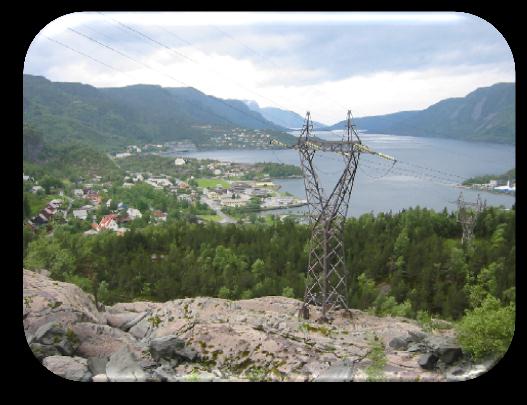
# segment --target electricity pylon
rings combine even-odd
[[[457,203],[458,207],[457,216],[457,221],[461,223],[463,232],[461,242],[463,245],[471,241],[473,237],[474,231],[475,226],[477,218],[481,212],[485,209],[486,205],[486,201],[482,202],[479,194],[477,195],[477,199],[475,203],[463,201],[463,193],[461,192],[458,198]]]
[[[384,154],[370,150],[367,146],[363,145],[351,122],[351,112],[348,111],[346,133],[341,141],[329,141],[315,140],[311,134],[313,126],[308,111],[301,133],[296,144],[291,148],[298,149],[303,173],[312,232],[309,244],[309,258],[304,299],[300,314],[305,319],[309,318],[309,305],[313,305],[321,308],[322,314],[319,322],[328,322],[327,312],[337,308],[349,309],[347,304],[348,292],[348,272],[346,268],[344,247],[343,242],[344,226],[356,172],[358,165],[360,153],[370,153],[395,162],[394,158]],[[332,191],[329,195],[325,195],[314,164],[314,158],[317,151],[334,152],[343,156],[344,169]],[[285,146],[279,141],[272,142]]]

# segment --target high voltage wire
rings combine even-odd
[[[209,67],[205,67],[199,62],[181,52],[176,50],[169,46],[153,38],[139,30],[134,28],[100,12],[100,14],[107,17],[116,23],[130,31],[168,50],[177,55],[181,58],[188,60],[198,65],[202,68],[212,71],[218,75],[229,80],[238,86],[267,100],[279,107],[283,109],[288,109],[281,105],[272,99],[244,86],[221,73],[216,70]],[[164,28],[155,26],[178,38],[179,39],[180,37],[168,30]],[[194,45],[186,41],[184,42],[197,49]]]
[[[163,72],[160,72],[152,67],[118,50],[95,39],[72,28],[67,28],[71,31],[101,46],[149,69],[162,74],[183,85],[191,87],[190,85]],[[46,37],[48,39],[54,42],[94,61],[104,66],[120,73],[127,74],[103,62],[52,38]],[[463,177],[457,175],[451,174],[434,169],[406,162],[397,161],[400,163],[420,168],[425,170],[438,172],[452,177],[463,178]],[[267,125],[268,123],[263,121],[256,117],[249,115],[244,111],[236,108],[220,99],[217,99],[228,107],[235,110],[248,117],[261,122]],[[420,175],[413,171],[399,167],[395,172],[400,171],[411,173],[411,177],[415,177],[421,179],[428,180],[427,177]],[[224,121],[233,124],[232,122],[219,115],[209,111],[207,112],[218,117]],[[432,175],[428,175],[428,177],[441,180],[447,180],[446,178]],[[271,149],[276,159],[283,163],[278,157],[275,152]],[[383,177],[389,173],[393,168],[393,164],[386,174],[381,177]],[[324,157],[335,160],[337,160],[330,157],[326,156]],[[445,184],[451,185],[451,183],[442,183]]]
[[[99,14],[107,17],[116,23],[130,31],[131,31],[142,37],[147,39],[160,46],[171,51],[179,56],[199,65],[200,63],[180,52],[154,39],[138,30],[131,27],[101,12]],[[261,54],[240,41],[235,40],[231,35],[215,26],[212,26],[217,30],[226,35],[234,41],[239,43],[260,57],[264,57]],[[421,166],[417,165],[413,165],[422,169],[432,171],[459,178],[464,180],[464,177]],[[174,36],[183,42],[195,48],[195,46],[188,41],[185,40],[176,34],[162,27],[155,26]],[[261,97],[266,98],[273,103],[283,109],[287,109],[276,102],[256,92],[251,90],[240,84],[235,82],[239,86]],[[412,163],[400,162],[404,164],[411,165]],[[216,71],[214,71],[220,75],[222,74]],[[281,160],[274,154],[279,161]],[[270,59],[268,60],[274,64]]]
[[[243,42],[236,39],[232,36],[223,30],[222,30],[216,26],[211,26],[223,34],[229,37],[233,41],[238,43],[256,55],[262,60],[266,61],[266,62],[271,64],[278,69],[280,69],[280,67],[276,65],[273,61],[269,56],[265,56],[260,53],[244,43]],[[349,110],[349,107],[343,106],[340,102],[335,100],[330,97],[326,96],[328,99],[341,108],[345,110]]]
[[[270,63],[274,66],[278,68],[274,63],[269,57],[270,56],[265,56],[260,53],[241,41],[235,38],[231,35],[223,30],[215,26],[211,26],[220,32],[227,36],[232,40],[240,44],[247,49],[256,55]],[[441,133],[433,129],[427,128],[426,129],[420,128],[414,125],[410,125],[400,120],[395,119],[385,116],[384,115],[384,119],[393,123],[396,123],[410,129],[415,129],[420,131],[424,131],[438,135],[442,135]],[[443,150],[449,153],[456,155],[468,157],[473,157],[469,155],[438,147],[434,147]],[[335,104],[343,108],[342,104],[334,99],[328,96],[325,97],[328,98]],[[482,159],[478,159],[485,161],[489,163],[496,163],[498,160],[494,160]],[[456,177],[462,178],[460,175]]]
[[[119,70],[101,61],[71,47],[66,44],[62,43],[62,42],[42,34],[43,37],[66,48],[76,53],[86,57],[100,64],[117,72],[126,74],[131,77],[131,76],[126,73]]]
[[[101,42],[94,38],[80,32],[72,28],[67,29],[103,47],[147,68],[148,69],[166,76],[182,85],[189,87],[193,87],[179,79],[177,79],[168,73],[162,72],[145,63],[138,60],[108,45]],[[266,126],[269,126],[270,122],[267,122],[255,116],[247,114],[246,112],[233,106],[225,101],[219,98],[214,98],[219,102],[232,109],[254,120],[258,121],[262,123]],[[224,121],[236,127],[236,124],[229,120],[209,110],[205,110],[200,106],[203,111],[209,114],[214,115],[218,117]],[[194,103],[190,103],[194,105],[199,105]],[[90,57],[90,59],[95,60],[95,59]],[[116,70],[115,67],[111,69]],[[122,70],[118,72],[123,73]],[[67,47],[71,49],[71,47]],[[265,127],[261,129],[265,129]]]

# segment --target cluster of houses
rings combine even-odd
[[[211,171],[214,176],[220,176],[229,178],[236,177],[240,177],[244,176],[247,172],[249,166],[243,164],[228,162],[215,162],[207,165],[207,168]]]
[[[28,223],[32,228],[39,225],[47,224],[56,214],[63,214],[63,211],[59,210],[59,209],[63,203],[63,201],[59,199],[54,199],[48,203],[46,207],[40,211],[38,215],[29,220]]]
[[[115,232],[120,236],[124,235],[129,229],[122,226],[138,218],[142,218],[142,213],[138,209],[130,207],[120,202],[117,207],[116,212],[103,216],[99,223],[93,222],[90,230],[83,233],[86,235],[90,235],[98,233],[105,230],[110,230]],[[166,222],[168,214],[159,210],[154,210],[151,215],[153,220],[157,222],[161,221]],[[109,208],[112,200],[108,200],[106,204]]]
[[[275,191],[280,187],[271,182],[254,182],[248,181],[246,182],[233,182],[228,189],[224,188],[219,184],[214,188],[203,190],[205,194],[210,200],[218,202],[221,206],[228,207],[241,207],[246,206],[253,197],[258,197],[262,198],[262,202],[261,207],[267,209],[284,207],[306,203],[294,197],[284,196],[285,197],[275,196]]]
[[[269,146],[261,132],[258,130],[232,129],[230,133],[224,133],[219,136],[211,137],[210,140],[211,145],[222,148],[222,147],[235,148],[268,148]]]
[[[124,178],[123,187],[128,188],[132,187],[139,182],[143,182],[150,185],[156,189],[165,189],[171,192],[175,193],[179,190],[186,190],[190,189],[190,185],[187,182],[176,179],[172,181],[164,175],[156,176],[149,176],[145,179],[142,173],[132,173]]]

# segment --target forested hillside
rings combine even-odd
[[[56,280],[72,280],[91,292],[103,294],[100,299],[108,303],[138,299],[161,301],[184,297],[213,296],[235,299],[272,295],[303,296],[309,234],[308,226],[287,221],[276,221],[271,225],[239,225],[193,224],[180,221],[131,231],[122,237],[107,233],[88,237],[68,231],[67,227],[57,227],[52,237],[26,234],[25,268],[49,268]],[[459,319],[467,309],[478,306],[488,294],[506,303],[514,301],[515,271],[515,212],[489,208],[480,216],[475,232],[476,238],[471,246],[464,248],[460,245],[461,229],[453,214],[417,208],[394,214],[365,215],[347,222],[345,232],[346,253],[351,290],[349,296],[352,307],[384,313],[392,312],[411,317],[433,314],[448,319]]]
[[[81,142],[73,142],[51,144],[45,141],[43,136],[40,132],[29,126],[24,126],[23,131],[23,168],[24,174],[42,179],[45,177],[61,179],[68,179],[75,181],[80,178],[90,178],[97,175],[109,180],[123,177],[124,171],[118,168],[106,154],[96,149]]]
[[[40,76],[24,75],[23,103],[24,123],[31,125],[44,134],[49,141],[55,143],[68,142],[74,140],[105,150],[110,150],[134,143],[159,143],[184,139],[191,140],[197,144],[205,142],[218,131],[223,131],[235,128],[263,129],[280,132],[283,128],[268,121],[257,112],[250,110],[243,102],[235,100],[223,100],[204,94],[194,88],[165,88],[155,85],[137,85],[120,88],[98,88],[78,83],[68,83],[52,82]]]

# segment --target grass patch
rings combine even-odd
[[[383,381],[384,376],[383,371],[386,361],[385,349],[383,344],[381,340],[376,336],[375,336],[369,340],[371,350],[367,357],[372,363],[366,368],[366,372],[368,377],[368,381]]]
[[[316,332],[328,337],[331,336],[331,330],[324,326],[318,326],[312,325],[306,322],[304,322],[300,327],[300,329],[305,331],[308,332]]]
[[[198,215],[198,217],[204,220],[208,221],[217,222],[221,221],[222,218],[218,215]]]
[[[201,178],[197,179],[196,180],[198,187],[205,188],[214,188],[219,184],[224,188],[229,188],[230,184],[226,181],[222,179]]]

